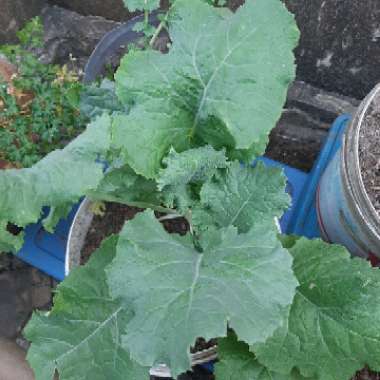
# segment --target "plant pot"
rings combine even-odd
[[[86,240],[86,237],[91,226],[94,216],[92,209],[92,202],[86,197],[81,203],[75,215],[70,229],[66,248],[65,265],[65,275],[67,276],[72,269],[80,265],[81,261],[81,252]],[[215,360],[217,357],[216,345],[212,347],[195,353],[191,355],[192,366],[205,364]],[[164,365],[151,368],[150,375],[152,376],[162,378],[170,378],[170,369]]]
[[[83,81],[86,83],[90,83],[97,80],[97,79],[105,76],[107,65],[118,66],[119,61],[126,52],[129,44],[137,41],[144,36],[142,33],[138,33],[133,30],[136,24],[143,21],[145,16],[140,15],[133,18],[126,23],[108,32],[99,42],[92,53],[86,65]],[[159,23],[158,16],[158,12],[152,12],[149,18],[150,24],[157,27]]]
[[[368,195],[363,182],[359,158],[359,141],[361,128],[375,98],[380,95],[380,83],[371,92],[363,101],[356,112],[343,137],[343,143],[328,166],[320,181],[316,199],[318,219],[322,236],[327,241],[344,245],[352,254],[366,258],[376,257],[380,259],[380,219]]]

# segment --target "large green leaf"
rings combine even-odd
[[[148,368],[141,367],[130,360],[128,352],[121,347],[120,336],[131,316],[131,312],[123,309],[117,301],[111,300],[105,276],[104,267],[114,258],[117,239],[113,237],[103,243],[102,247],[96,252],[85,267],[74,269],[68,278],[58,286],[58,293],[55,298],[55,305],[50,314],[35,313],[26,329],[26,336],[32,343],[27,358],[33,369],[37,380],[52,380],[55,369],[59,372],[60,380],[134,380],[148,378]]]
[[[87,130],[62,150],[57,150],[51,153],[31,168],[16,170],[18,169],[0,170],[0,227],[4,226],[7,221],[22,227],[38,221],[44,206],[59,207],[75,202],[89,190],[95,188],[103,177],[103,165],[96,160],[106,153],[110,145],[110,116],[104,115],[88,126]],[[22,236],[18,236],[17,243],[13,245],[14,250],[18,249],[22,243]],[[3,231],[0,236],[4,235]]]
[[[285,100],[288,84],[294,77],[294,57],[292,51],[297,43],[298,33],[293,17],[286,9],[280,0],[249,0],[235,13],[218,10],[200,0],[177,0],[171,10],[169,28],[172,45],[168,55],[153,51],[137,51],[130,53],[124,58],[116,75],[117,91],[122,102],[138,106],[138,111],[127,116],[117,125],[118,129],[126,129],[125,137],[120,143],[124,146],[127,162],[141,174],[150,177],[155,176],[164,156],[172,144],[178,152],[187,148],[184,144],[186,140],[190,148],[195,141],[207,142],[218,148],[223,146],[238,150],[249,150],[251,154],[262,154],[267,136],[279,117]]]
[[[179,151],[183,151],[189,147],[188,137],[189,129],[189,114],[180,112],[173,117],[174,110],[165,112],[165,104],[160,104],[151,102],[149,109],[143,105],[135,106],[128,115],[115,115],[113,121],[113,145],[114,149],[119,150],[126,163],[132,167],[137,174],[142,175],[148,178],[154,178],[157,174],[158,169],[161,167],[161,161],[164,156],[172,146]],[[134,55],[131,52],[128,56]]]
[[[133,12],[139,10],[145,10],[152,11],[156,9],[160,6],[160,0],[123,0],[123,2],[125,6],[129,11]]]
[[[217,380],[290,380],[307,380],[296,371],[294,371],[290,374],[284,375],[271,371],[259,363],[254,354],[249,351],[249,346],[242,342],[238,342],[236,338],[231,333],[228,338],[218,340],[218,357],[219,361],[216,365],[215,375]],[[310,377],[309,380],[313,380]]]
[[[189,348],[199,336],[209,339],[226,335],[227,323],[236,331],[240,338],[250,343],[264,341],[282,324],[297,285],[292,272],[290,255],[283,249],[276,236],[276,230],[272,223],[258,223],[246,234],[238,235],[236,228],[232,227],[205,236],[202,242],[203,252],[195,250],[190,236],[169,235],[150,211],[146,211],[127,223],[120,236],[116,257],[107,272],[110,288],[114,297],[119,297],[126,306],[133,302],[135,315],[129,324],[123,342],[130,351],[133,359],[144,365],[163,363],[168,364],[175,376],[189,369]]]
[[[351,259],[344,248],[328,245],[320,241],[308,241],[302,238],[291,250],[294,260],[294,270],[300,284],[290,312],[288,323],[263,345],[254,346],[254,350],[261,362],[274,370],[287,374],[296,366],[304,376],[313,376],[322,380],[347,380],[358,370],[367,365],[376,370],[380,370],[380,269],[371,268],[368,262],[357,258]]]
[[[285,192],[285,186],[286,182],[281,170],[274,168],[268,168],[262,162],[258,162],[254,167],[244,167],[238,162],[233,162],[227,170],[217,176],[212,180],[204,184],[200,193],[202,206],[213,218],[214,223],[219,226],[224,227],[232,225],[238,227],[239,231],[244,232],[248,231],[254,223],[263,219],[267,218],[272,220],[276,217],[280,217],[289,205],[289,197]]]

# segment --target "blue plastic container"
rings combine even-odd
[[[331,161],[320,182],[316,197],[317,211],[322,236],[327,241],[344,245],[352,254],[366,258],[370,258],[374,263],[376,257],[380,259],[380,219],[367,194],[361,176],[359,158],[359,145],[360,129],[374,99],[380,96],[380,85],[378,85],[363,101],[348,126],[340,148]]]
[[[350,115],[343,115],[338,117],[330,129],[328,136],[320,153],[310,173],[306,173],[275,161],[265,158],[261,159],[268,165],[282,167],[288,180],[288,186],[287,190],[292,198],[291,206],[283,216],[280,221],[281,229],[284,234],[302,236],[309,238],[316,238],[321,237],[316,208],[316,194],[319,182],[327,166],[340,148],[344,132],[350,119]]]

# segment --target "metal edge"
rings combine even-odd
[[[104,64],[99,62],[99,58],[104,61],[104,57],[116,53],[115,43],[119,48],[121,45],[121,41],[126,44],[135,40],[143,36],[143,32],[135,32],[133,29],[136,24],[144,19],[144,15],[138,15],[124,23],[123,23],[111,30],[102,37],[91,54],[86,64],[84,71],[84,83],[90,83],[97,79],[94,75],[92,71],[98,71],[100,66]],[[158,11],[153,11],[149,17],[149,21],[153,26],[158,26],[159,22],[158,16],[160,12]]]
[[[343,189],[350,203],[352,210],[363,223],[364,226],[368,232],[369,238],[373,246],[377,246],[380,251],[380,218],[373,205],[368,195],[361,175],[359,155],[359,149],[360,127],[363,122],[369,107],[374,99],[380,93],[380,83],[367,95],[358,108],[351,122],[348,127],[343,139],[342,148],[341,167],[342,173]]]
[[[195,353],[190,355],[191,361],[191,366],[201,365],[216,360],[218,356],[217,351],[217,347],[216,345],[207,349]],[[164,364],[161,364],[151,368],[149,372],[150,376],[154,376],[160,378],[171,378],[171,372],[169,367]]]
[[[89,207],[92,202],[88,198],[84,198],[75,214],[74,218],[69,231],[66,248],[65,257],[65,276],[67,276],[73,268],[71,264],[72,262],[72,242],[77,229],[79,228],[78,225],[81,221],[82,216]],[[88,219],[85,225],[84,230],[86,230],[84,233],[86,236],[92,222],[93,213]]]

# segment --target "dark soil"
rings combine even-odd
[[[96,249],[100,247],[102,241],[106,238],[113,234],[118,234],[123,228],[125,221],[132,219],[137,213],[143,211],[140,209],[115,203],[106,203],[106,209],[103,215],[95,215],[92,223],[87,235],[84,246],[82,249],[81,260],[82,265],[88,261],[91,255]]]
[[[179,376],[178,380],[215,380],[215,377],[208,371],[200,366],[196,366],[198,367],[194,367],[192,372],[189,372],[180,376]],[[159,379],[157,380],[161,380],[163,379]],[[156,379],[151,379],[154,380]]]
[[[380,374],[372,372],[366,369],[363,369],[363,370],[357,373],[358,374],[351,379],[353,380],[380,380]]]
[[[132,219],[135,215],[144,210],[115,203],[106,203],[105,211],[103,215],[95,215],[85,241],[84,247],[82,249],[81,264],[85,264],[96,249],[100,247],[102,241],[106,238],[113,234],[118,234],[122,229],[126,221]],[[166,220],[161,223],[169,233],[177,233],[184,235],[189,229],[187,221],[183,218],[178,218],[176,219]],[[165,214],[156,213],[157,217],[159,218]]]
[[[359,155],[362,179],[368,195],[374,207],[380,216],[380,95],[377,95],[371,105],[361,127],[359,145]]]

